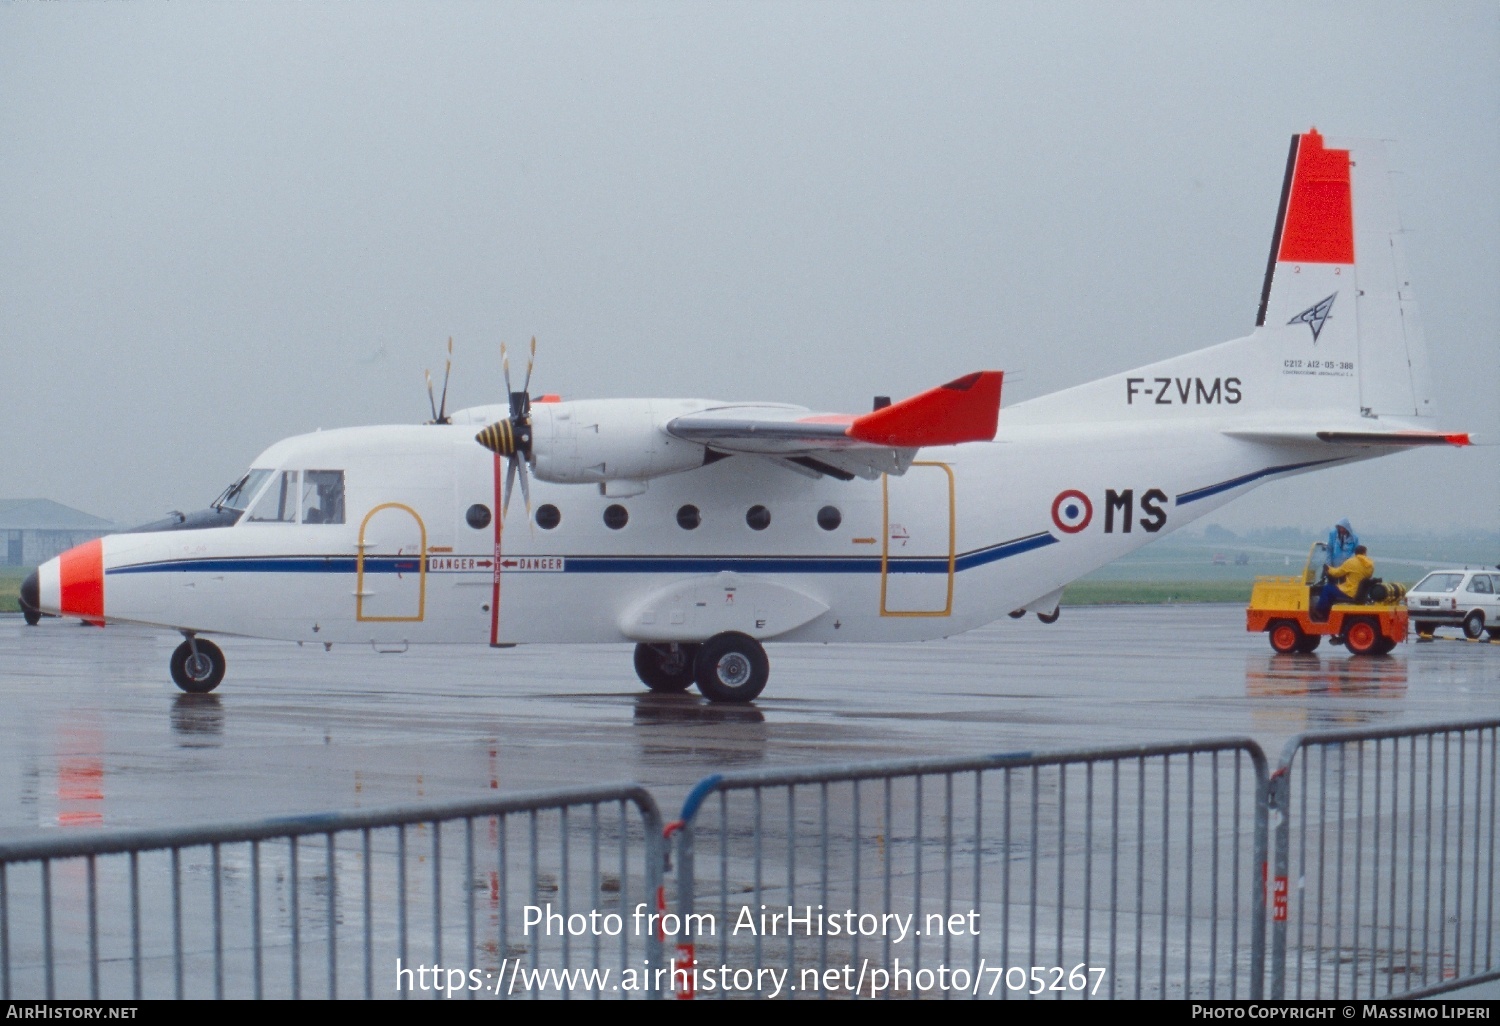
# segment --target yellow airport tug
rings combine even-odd
[[[1268,633],[1272,648],[1279,653],[1310,653],[1317,649],[1324,636],[1341,637],[1348,650],[1355,655],[1384,655],[1406,640],[1409,614],[1404,603],[1405,590],[1401,585],[1372,578],[1362,583],[1357,598],[1332,605],[1326,622],[1312,620],[1313,603],[1322,584],[1327,554],[1327,544],[1320,542],[1313,545],[1301,576],[1257,576],[1247,612],[1247,631]]]

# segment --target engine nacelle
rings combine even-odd
[[[664,426],[674,418],[708,407],[708,402],[690,400],[601,399],[531,404],[533,469],[536,478],[555,483],[639,482],[700,467],[705,461],[705,446],[669,436]]]

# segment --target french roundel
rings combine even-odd
[[[1067,534],[1075,534],[1086,528],[1091,521],[1093,513],[1092,504],[1085,494],[1077,490],[1068,490],[1059,494],[1054,500],[1051,511],[1052,519],[1057,528]]]

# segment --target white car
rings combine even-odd
[[[1491,639],[1500,641],[1500,573],[1497,569],[1445,569],[1431,572],[1407,592],[1407,603],[1410,619],[1419,634],[1430,634],[1439,626],[1458,626],[1469,639],[1480,639],[1487,629]]]

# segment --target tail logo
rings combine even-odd
[[[1334,293],[1306,310],[1298,314],[1288,321],[1288,325],[1303,323],[1309,325],[1315,345],[1324,325],[1329,318],[1337,293]]]

